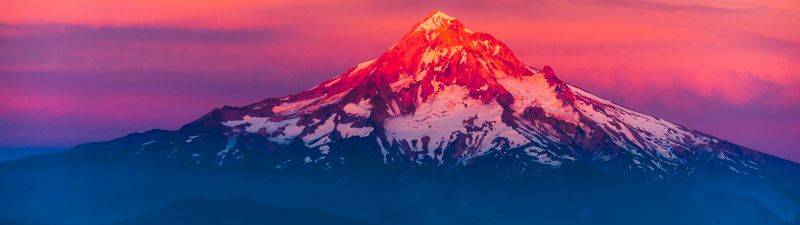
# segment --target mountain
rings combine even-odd
[[[316,167],[332,170],[364,164],[387,164],[405,167],[440,167],[452,170],[477,164],[493,163],[513,174],[538,173],[585,163],[612,175],[668,179],[709,172],[737,175],[755,175],[761,173],[760,166],[775,158],[676,124],[622,107],[560,80],[551,67],[535,68],[522,64],[506,45],[487,34],[468,30],[457,20],[441,12],[434,12],[418,24],[396,44],[376,59],[365,62],[309,90],[282,98],[271,98],[243,107],[226,107],[217,109],[177,131],[156,131],[133,135],[112,141],[77,146],[73,153],[92,151],[126,159],[162,160],[213,167],[222,167],[256,163],[278,169]]]
[[[34,155],[54,153],[64,151],[67,149],[59,148],[0,148],[0,161],[4,161],[14,159],[26,157]]]
[[[247,196],[277,201],[276,193],[325,208],[344,214],[360,215],[374,209],[377,216],[404,208],[412,209],[415,218],[442,222],[475,215],[491,224],[530,224],[527,215],[538,215],[537,222],[557,224],[797,224],[800,210],[800,165],[722,140],[671,122],[628,109],[559,79],[551,67],[535,68],[521,63],[506,45],[485,33],[468,30],[459,20],[437,11],[426,17],[388,51],[306,91],[281,98],[270,98],[246,106],[218,108],[175,131],[153,130],[108,141],[82,144],[67,152],[26,158],[0,163],[0,182],[11,184],[1,196],[28,204],[39,198],[59,198],[59,207],[85,198],[99,202],[86,210],[95,210],[111,201],[133,201],[119,196],[158,196],[159,204],[176,194]],[[44,185],[74,187],[68,200],[59,195],[33,198],[24,190]],[[290,181],[257,185],[253,179],[274,179],[288,176]],[[311,177],[331,178],[331,182],[301,184]],[[345,202],[318,203],[333,196],[349,196]],[[126,178],[118,184],[92,185],[101,180]],[[363,208],[364,201],[379,201],[383,208]],[[56,182],[49,180],[58,177],[90,177]],[[13,207],[0,205],[0,209],[22,211]],[[97,196],[99,191],[113,197],[106,199]],[[230,178],[255,174],[251,179]]]

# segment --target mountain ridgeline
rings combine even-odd
[[[0,163],[0,196],[11,200],[0,204],[0,216],[24,221],[93,224],[113,223],[184,197],[221,198],[247,198],[266,205],[312,207],[375,224],[444,224],[464,218],[494,224],[800,224],[800,165],[755,151],[671,122],[628,109],[559,79],[551,67],[535,68],[521,63],[506,45],[487,34],[470,30],[457,20],[437,10],[420,22],[388,51],[306,91],[281,98],[271,98],[245,106],[218,108],[175,131],[153,130],[108,141],[82,144],[67,152],[32,157]],[[67,207],[78,211],[52,212]],[[134,221],[149,221],[138,217]]]

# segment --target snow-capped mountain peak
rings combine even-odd
[[[454,28],[462,28],[463,30],[463,25],[461,25],[460,21],[456,20],[455,18],[448,15],[443,12],[439,11],[434,11],[427,17],[416,25],[415,31],[421,31],[428,32],[441,29],[447,29],[451,27]]]
[[[377,59],[364,62],[346,72],[315,87],[308,92],[288,97],[288,100],[308,100],[324,93],[329,96],[344,97],[342,93],[356,87],[373,85],[388,88],[387,92],[391,92],[395,95],[413,93],[412,102],[402,101],[409,105],[415,105],[428,99],[433,94],[450,85],[458,85],[466,88],[470,96],[488,101],[508,92],[499,85],[498,79],[517,78],[533,75],[539,71],[527,67],[518,60],[507,46],[488,34],[470,31],[463,26],[459,20],[437,11],[421,21],[399,41]]]
[[[539,69],[522,64],[507,46],[486,33],[474,32],[464,27],[460,21],[441,12],[434,12],[415,26],[386,52],[375,59],[361,63],[347,71],[307,91],[281,98],[272,98],[243,107],[229,107],[216,110],[188,127],[220,127],[225,140],[216,152],[192,153],[191,160],[199,164],[209,163],[218,166],[242,163],[248,153],[257,149],[272,151],[287,151],[302,155],[304,159],[277,159],[281,168],[294,163],[305,166],[318,165],[328,168],[344,165],[355,154],[376,154],[377,160],[384,164],[405,164],[451,168],[470,165],[487,158],[497,167],[525,164],[513,170],[519,173],[559,168],[579,162],[588,162],[626,174],[652,174],[657,177],[675,173],[692,173],[694,161],[712,159],[733,173],[753,173],[759,165],[741,152],[727,150],[729,143],[675,124],[622,107],[560,80],[552,68],[546,66]],[[186,137],[189,144],[203,141],[208,131],[201,129]],[[155,144],[141,145],[144,150]]]

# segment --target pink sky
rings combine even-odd
[[[450,1],[335,1],[224,1],[121,1],[77,0],[69,1],[35,0],[20,2],[0,1],[0,147],[66,147],[85,142],[103,140],[153,128],[174,129],[221,105],[242,105],[270,97],[278,97],[304,90],[361,62],[377,57],[432,10],[441,10],[460,19],[470,29],[489,33],[509,45],[523,62],[536,67],[551,65],[562,79],[630,108],[679,123],[757,150],[800,161],[800,78],[800,1],[786,1],[619,1],[476,1],[469,3]]]

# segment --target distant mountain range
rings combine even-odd
[[[364,182],[388,189],[367,189],[363,192],[405,199],[397,205],[413,208],[416,218],[427,221],[454,221],[468,211],[490,224],[647,224],[800,224],[800,165],[722,140],[671,122],[631,110],[558,79],[552,67],[535,68],[521,63],[506,45],[487,34],[468,30],[459,20],[437,11],[426,17],[388,51],[306,91],[281,98],[270,98],[250,105],[217,109],[175,131],[153,130],[108,141],[79,145],[68,152],[27,158],[0,163],[0,183],[8,187],[5,196],[21,204],[34,204],[9,211],[35,214],[48,211],[37,207],[28,195],[8,197],[26,189],[23,185],[51,185],[50,174],[62,174],[58,185],[74,185],[80,187],[63,194],[81,196],[68,199],[59,195],[38,197],[42,202],[55,197],[65,204],[88,197],[101,198],[87,193],[98,189],[90,184],[101,180],[69,181],[70,176],[102,177],[122,183],[105,190],[116,195],[137,191],[140,184],[157,190],[161,181],[165,186],[195,189],[206,184],[199,179],[177,185],[151,171],[161,171],[180,178],[181,174],[214,173],[248,174],[260,179],[286,178],[331,180],[320,187],[359,186]],[[350,220],[314,211],[279,211],[246,204],[246,209],[225,208],[226,202],[207,209],[207,202],[178,203],[184,206],[151,213],[122,224],[196,224],[205,220],[204,215],[225,213],[244,219],[233,224],[250,224],[254,220],[283,221],[275,218],[307,218],[308,213],[321,217],[296,224],[362,224],[359,219]],[[360,200],[333,206],[345,214],[357,215]],[[213,184],[231,195],[248,181],[238,180],[225,185]],[[173,215],[197,215],[186,221]],[[14,207],[0,203],[0,211]],[[199,198],[213,191],[198,191]],[[264,196],[284,194],[265,191]],[[248,186],[247,197],[255,194]],[[287,195],[303,195],[289,190]],[[508,202],[498,206],[493,200]],[[137,171],[150,171],[146,177]],[[539,216],[527,219],[525,213]],[[441,209],[427,204],[441,204]]]
[[[19,148],[7,147],[5,148],[0,148],[0,161],[2,161],[20,158],[36,155],[43,154],[55,153],[65,151],[67,148],[61,148],[45,147],[37,148],[33,147]]]

